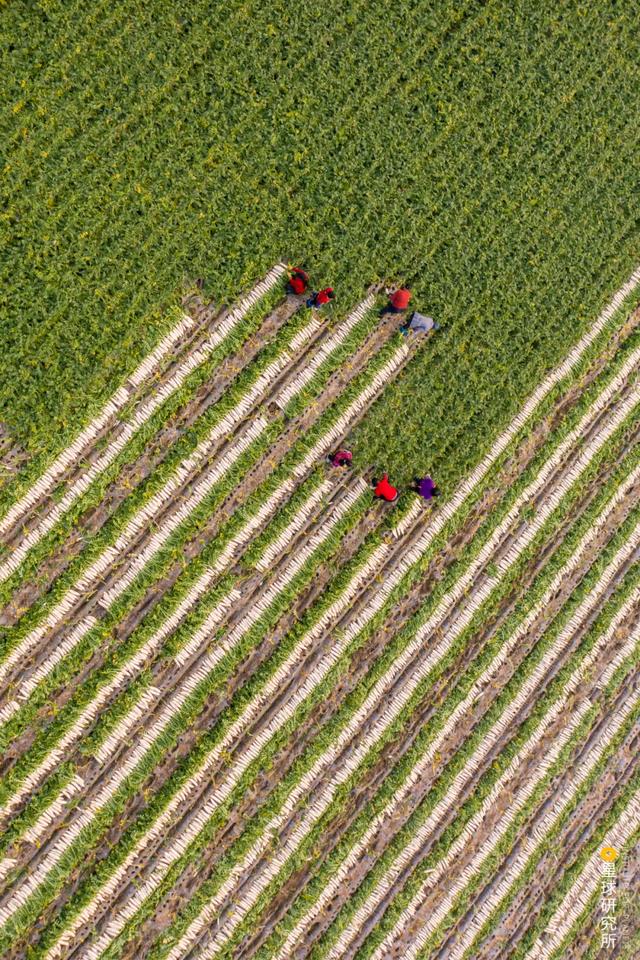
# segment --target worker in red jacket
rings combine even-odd
[[[389,304],[384,308],[383,312],[388,312],[396,314],[404,312],[407,308],[411,299],[411,291],[407,288],[399,288],[389,296]]]
[[[399,493],[396,487],[390,484],[386,472],[381,479],[373,479],[372,484],[374,488],[374,496],[387,502],[394,502],[398,499]]]
[[[298,267],[293,267],[291,270],[288,283],[288,292],[298,295],[306,293],[309,283],[309,277],[305,271]]]
[[[326,304],[333,300],[335,296],[334,290],[330,287],[326,287],[319,291],[313,293],[306,303],[307,307],[313,307],[317,308]]]

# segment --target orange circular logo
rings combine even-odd
[[[600,851],[600,856],[603,861],[610,863],[616,860],[618,856],[618,852],[614,847],[610,846],[604,846]]]

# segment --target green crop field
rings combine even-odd
[[[306,261],[318,283],[332,282],[344,307],[376,278],[412,279],[416,302],[442,319],[443,338],[361,437],[369,459],[389,453],[391,465],[406,479],[414,457],[453,477],[471,463],[480,447],[634,267],[639,256],[638,229],[640,66],[636,58],[637,11],[634,4],[480,3],[323,3],[320,9],[277,4],[127,3],[10,3],[2,15],[3,238],[1,395],[0,416],[33,454],[54,451],[148,350],[166,322],[164,311],[185,282],[204,276],[210,295],[227,299],[279,258]]]
[[[640,57],[640,11],[631,2],[368,2],[324,3],[7,0],[0,5],[2,208],[0,399],[0,957],[15,960],[594,960],[637,953],[640,825]],[[439,322],[427,335],[398,330],[406,317],[385,312],[389,290],[411,288],[411,306]],[[336,300],[318,309],[286,287],[291,265],[304,264],[314,289],[332,285]],[[410,484],[425,473],[434,476],[442,496],[424,499]],[[384,470],[400,493],[389,503],[375,484]],[[354,453],[351,467],[333,465],[330,455],[345,445]]]

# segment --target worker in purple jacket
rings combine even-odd
[[[415,491],[424,499],[429,500],[441,494],[439,489],[431,477],[427,475],[427,476],[420,478],[415,478],[414,487]]]

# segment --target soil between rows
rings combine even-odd
[[[477,960],[503,957],[505,944],[515,947],[524,933],[536,919],[542,906],[541,899],[549,896],[561,873],[576,859],[589,836],[633,775],[640,736],[637,732],[631,731],[610,761],[604,777],[596,785],[592,793],[578,807],[552,847],[545,850],[531,880],[518,892],[488,937],[475,947]],[[594,738],[593,733],[573,757],[570,767],[558,781],[521,836],[530,835],[537,819],[546,813],[563,790],[571,771]],[[473,917],[471,909],[453,929],[436,956],[441,960],[447,956],[447,951],[455,940],[455,935],[466,930]],[[521,844],[514,844],[500,871],[494,875],[475,902],[481,904],[490,893],[495,883],[499,881],[503,870],[508,869]],[[584,832],[583,838],[573,838],[579,824]],[[608,718],[604,717],[601,725],[606,726]],[[570,853],[571,861],[564,855]],[[564,856],[557,856],[560,850]]]
[[[2,538],[2,546],[12,545],[44,518],[55,503],[57,495],[64,485],[69,485],[81,477],[84,473],[99,457],[105,445],[114,440],[123,431],[120,416],[116,412],[94,438],[88,442],[76,459],[61,475],[52,493],[41,496],[29,510]],[[175,372],[177,366],[194,354],[202,345],[213,329],[228,316],[229,308],[217,309],[212,305],[206,306],[200,303],[196,319],[202,321],[178,340],[164,361],[163,369],[136,388],[126,379],[123,385],[130,393],[128,404],[137,404],[147,399],[164,386]]]
[[[390,821],[381,827],[377,837],[372,841],[364,858],[350,870],[349,878],[323,914],[322,921],[313,927],[314,937],[326,929],[340,907],[347,901],[391,839],[434,785],[443,770],[506,685],[515,670],[534,646],[536,638],[553,619],[603,546],[600,539],[576,575],[564,585],[563,589],[531,628],[529,642],[522,645],[501,667],[495,677],[476,701],[470,714],[458,724],[439,753],[438,761],[401,806]],[[502,610],[487,628],[474,638],[473,648],[468,648],[463,661],[458,660],[432,688],[403,730],[403,754],[408,749],[424,726],[435,714],[451,691],[457,677],[462,674],[482,645],[505,619],[506,610]],[[359,812],[383,782],[388,770],[398,760],[398,745],[394,744],[392,749],[386,749],[364,784],[354,790],[348,802],[348,812],[341,816],[323,836],[321,846],[323,854],[333,849],[353,819],[352,807]],[[279,915],[284,913],[292,895],[289,883],[286,890],[276,896],[270,905],[269,919],[260,925],[260,933],[253,938],[251,955],[264,939],[276,920],[270,916],[280,908]],[[508,741],[508,735],[496,745],[465,791],[465,796],[469,796],[475,783]],[[544,689],[575,646],[574,642],[564,656],[558,660],[541,685]],[[520,710],[517,720],[511,726],[516,729],[529,713]],[[379,710],[383,710],[393,700],[393,691],[381,704]],[[607,538],[616,530],[614,519],[606,532]],[[303,957],[309,943],[292,955]],[[305,884],[300,882],[297,893]]]
[[[432,889],[389,953],[390,960],[400,960],[408,946],[413,942],[416,933],[445,895],[454,878],[461,874],[477,852],[488,847],[489,840],[499,827],[501,819],[509,809],[516,791],[532,779],[532,771],[544,757],[547,749],[566,725],[570,712],[576,709],[587,698],[603,706],[604,698],[602,691],[596,691],[597,681],[592,674],[577,688],[566,713],[560,716],[544,735],[536,749],[493,805],[483,821],[482,829],[475,834],[473,840],[456,860],[455,868]],[[620,644],[603,651],[593,672],[595,676],[599,675],[615,656]],[[593,735],[594,730],[607,725],[608,717],[600,717],[585,741],[579,745],[578,752],[582,751]],[[556,792],[560,777],[556,776],[547,791],[547,797]],[[519,835],[531,827],[529,821],[520,828]],[[408,874],[408,869],[398,881],[398,886],[402,884]],[[411,871],[416,866],[412,862]]]
[[[356,368],[356,363],[354,362],[347,373],[340,372],[332,377],[332,392],[341,392],[344,383],[349,381],[358,371]],[[367,356],[359,355],[363,366],[367,358],[372,352],[375,345],[375,340],[373,337],[365,346],[365,351]],[[411,352],[410,356],[421,344],[415,341],[414,348]],[[325,405],[328,406],[328,402],[324,393],[323,398],[325,401]],[[257,469],[254,472],[256,479],[259,475]],[[70,890],[71,886],[75,886],[75,882],[67,889]],[[375,400],[375,396],[371,401],[372,404]],[[360,416],[364,414],[365,410],[363,410],[360,415]],[[308,418],[309,414],[307,413],[304,418]],[[113,844],[109,843],[109,847]]]

